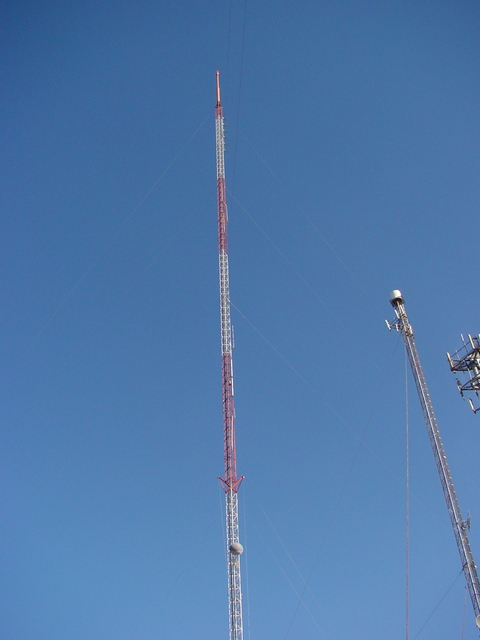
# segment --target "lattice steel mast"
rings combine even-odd
[[[229,640],[243,640],[242,601],[240,558],[243,548],[239,541],[238,500],[238,490],[244,476],[237,476],[233,370],[232,347],[232,333],[230,312],[229,274],[227,225],[228,219],[226,199],[225,166],[224,167],[225,140],[223,112],[220,97],[220,73],[216,71],[216,101],[215,116],[218,222],[219,268],[222,369],[222,385],[224,436],[224,476],[219,478],[226,495],[226,547],[228,579],[229,631]]]
[[[391,323],[387,322],[387,326],[401,332],[410,363],[434,456],[457,545],[469,593],[476,618],[476,624],[480,629],[480,584],[467,533],[470,528],[470,519],[463,521],[452,478],[427,385],[416,347],[413,330],[408,320],[401,291],[395,290],[391,294],[390,301],[395,311],[397,318]]]

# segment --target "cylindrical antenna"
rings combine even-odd
[[[217,106],[221,106],[220,95],[220,72],[218,71],[216,71],[216,90]]]

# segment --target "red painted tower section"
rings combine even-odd
[[[219,265],[221,347],[222,363],[222,402],[224,429],[224,476],[219,478],[226,495],[226,547],[228,579],[229,625],[229,640],[243,640],[242,601],[240,566],[240,556],[244,549],[239,540],[238,505],[238,490],[243,477],[237,475],[236,462],[236,449],[232,339],[230,306],[228,248],[228,236],[227,232],[228,214],[226,198],[225,165],[224,161],[225,147],[224,119],[220,97],[220,73],[216,71],[216,104],[215,111],[218,229]]]

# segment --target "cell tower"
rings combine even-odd
[[[452,355],[447,352],[447,358],[449,362],[451,371],[455,373],[463,372],[468,374],[468,381],[463,384],[456,377],[457,386],[463,398],[465,392],[474,392],[479,398],[480,386],[480,336],[473,337],[469,334],[467,341],[461,336],[464,343],[462,347]],[[474,413],[480,410],[480,406],[476,409],[470,397],[468,397],[469,404]]]
[[[476,625],[480,629],[480,584],[467,533],[470,528],[470,518],[463,520],[461,513],[452,478],[427,385],[416,347],[413,330],[408,319],[404,304],[404,300],[399,290],[394,290],[391,294],[390,301],[396,313],[396,319],[387,325],[389,329],[394,328],[402,334],[416,386],[434,456],[457,545],[469,593],[476,618]]]
[[[226,495],[226,553],[228,577],[229,640],[243,640],[242,599],[240,560],[243,548],[239,540],[238,491],[244,476],[237,476],[236,463],[236,449],[232,339],[230,306],[228,248],[227,226],[228,218],[226,199],[225,165],[224,161],[225,149],[224,119],[220,96],[220,73],[216,71],[216,101],[215,115],[218,224],[219,268],[221,342],[222,364],[222,389],[224,433],[224,476],[219,478]]]

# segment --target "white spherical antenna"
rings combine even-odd
[[[476,624],[477,628],[480,628],[480,616],[479,614],[476,618]]]
[[[232,543],[229,548],[230,553],[233,555],[237,556],[242,554],[244,549],[243,550],[243,546],[239,543]]]
[[[400,290],[393,290],[390,295],[390,300],[392,301],[398,299],[402,299],[403,301],[403,297],[402,294]]]

